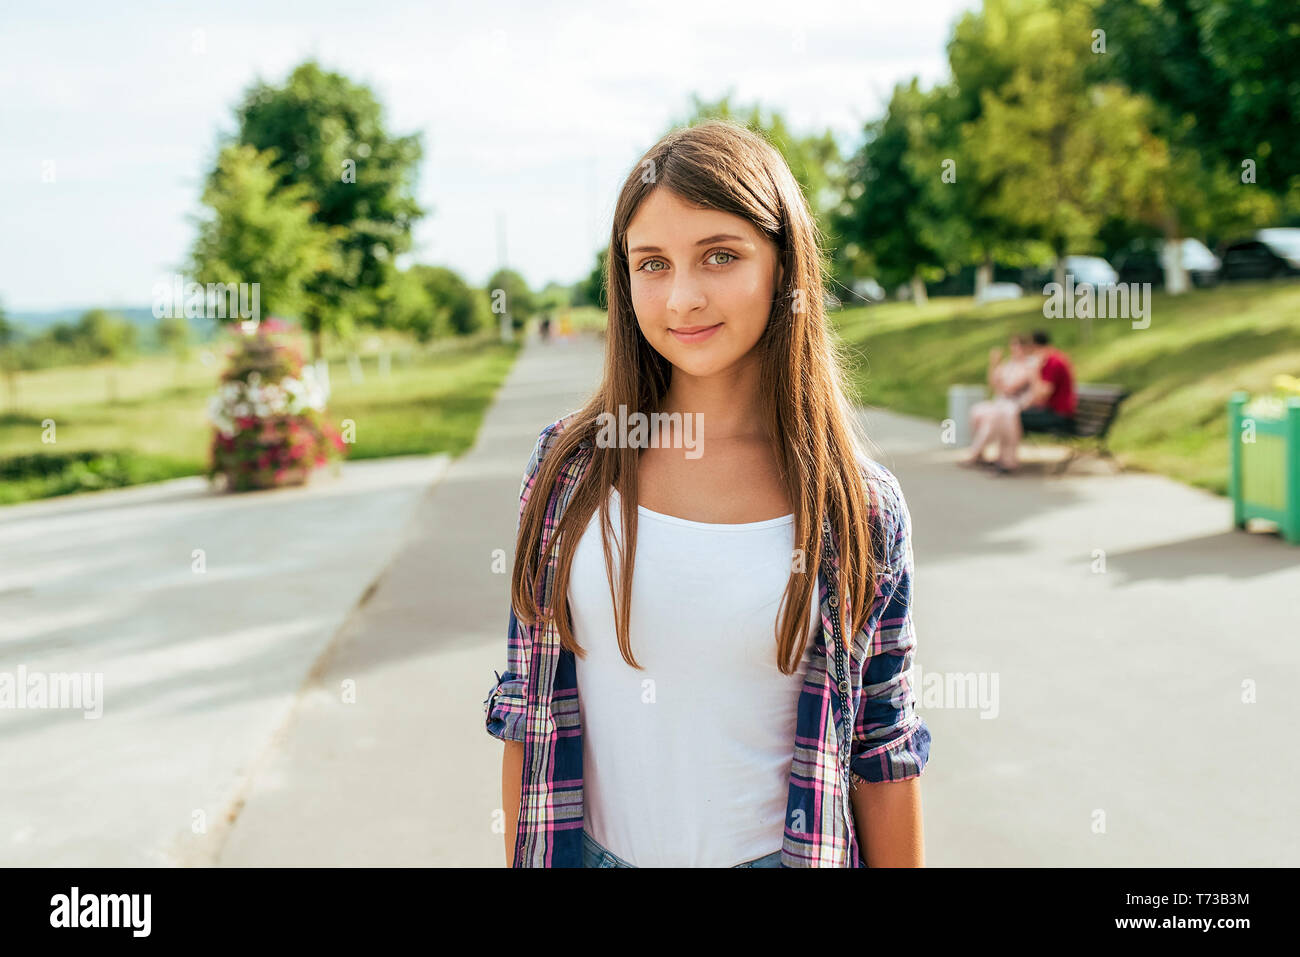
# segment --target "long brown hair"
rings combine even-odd
[[[766,328],[754,348],[760,352],[760,395],[765,404],[764,421],[795,516],[795,542],[804,559],[792,561],[792,574],[783,597],[776,638],[778,667],[787,675],[796,671],[808,639],[809,602],[820,600],[813,587],[823,560],[822,521],[829,517],[840,562],[840,629],[847,642],[863,627],[877,583],[877,564],[872,549],[868,499],[857,451],[867,445],[842,387],[846,357],[829,327],[824,300],[827,266],[822,238],[802,192],[781,154],[761,136],[731,122],[714,120],[668,133],[642,157],[623,184],[615,211],[607,262],[608,322],[602,383],[587,403],[569,417],[542,463],[520,521],[511,590],[515,616],[530,626],[554,614],[563,647],[580,656],[586,655],[574,638],[567,599],[545,608],[537,598],[550,553],[558,547],[557,577],[551,595],[566,599],[572,559],[579,539],[597,508],[617,489],[622,502],[621,588],[616,588],[611,563],[609,509],[600,508],[602,541],[621,654],[628,664],[639,669],[630,645],[629,620],[638,513],[637,486],[639,447],[604,447],[595,441],[603,413],[656,412],[670,382],[671,366],[642,336],[631,302],[627,229],[641,202],[656,188],[669,189],[688,202],[742,216],[775,243],[784,273]],[[552,536],[546,555],[540,554],[547,504],[558,474],[574,454],[594,456]],[[852,632],[844,628],[848,610],[854,610]],[[594,445],[579,450],[584,438]]]

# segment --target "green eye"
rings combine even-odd
[[[727,262],[717,263],[717,265],[725,265],[730,261],[738,258],[729,252],[720,250],[711,254],[709,258],[711,259],[715,256],[723,256],[728,257]]]

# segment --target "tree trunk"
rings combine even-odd
[[[1055,259],[1053,275],[1053,281],[1059,285],[1063,290],[1065,282],[1065,271],[1064,256],[1058,252]]]
[[[914,301],[918,306],[928,304],[928,298],[925,286],[919,273],[914,273],[911,280],[911,285],[912,297]]]
[[[976,272],[974,296],[977,302],[981,300],[983,293],[992,282],[993,274],[993,260],[991,254],[986,253]]]
[[[1169,261],[1165,271],[1165,290],[1172,295],[1179,295],[1188,291],[1190,285],[1188,273],[1184,265],[1183,256],[1182,237],[1177,235],[1178,230],[1171,230],[1166,233],[1166,254],[1161,256],[1162,266],[1167,255]]]
[[[321,330],[318,326],[312,329],[311,336],[313,360],[323,359],[322,334]]]

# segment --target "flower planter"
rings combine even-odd
[[[1300,544],[1300,398],[1278,399],[1270,409],[1257,402],[1248,405],[1249,395],[1238,391],[1229,399],[1230,487],[1234,526],[1244,528],[1248,519],[1263,519],[1277,524],[1283,538],[1292,544]]]
[[[225,489],[236,492],[306,484],[313,470],[344,454],[347,449],[338,432],[327,421],[324,409],[329,389],[317,379],[314,367],[304,367],[297,350],[277,342],[261,332],[239,338],[231,355],[231,367],[209,405],[209,417],[214,425],[209,478],[223,477]]]

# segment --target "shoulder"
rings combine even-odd
[[[530,470],[535,471],[554,445],[558,437],[573,420],[577,414],[576,410],[547,425],[540,432],[534,446]]]
[[[910,512],[899,480],[890,470],[859,450],[857,458],[867,492],[870,511],[869,521],[874,539],[883,546],[881,556],[892,570],[897,570],[897,566],[904,558],[909,545],[911,526]]]
[[[557,443],[557,439],[567,426],[571,424],[578,412],[576,410],[545,426],[538,435],[524,473],[520,496],[522,501],[526,501],[530,494],[540,471],[543,462]]]

